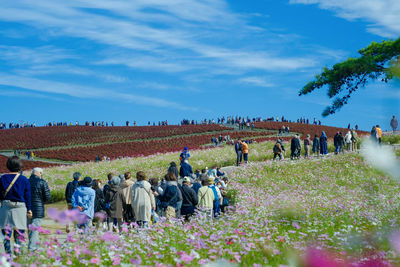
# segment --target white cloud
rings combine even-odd
[[[65,36],[89,39],[116,49],[119,48],[121,53],[134,54],[133,57],[126,56],[118,57],[114,55],[104,55],[97,61],[104,64],[125,65],[131,68],[149,71],[176,72],[199,69],[208,70],[213,74],[215,69],[227,68],[227,69],[280,71],[307,68],[313,65],[313,61],[307,58],[272,56],[260,51],[243,47],[239,49],[210,45],[210,40],[230,40],[237,35],[251,36],[257,29],[251,29],[239,14],[232,12],[224,0],[208,0],[204,1],[188,0],[147,0],[125,1],[120,0],[110,1],[103,0],[75,1],[56,1],[38,0],[33,2],[28,0],[19,1],[4,1],[0,3],[1,11],[0,20],[16,22],[26,24],[40,29],[42,33],[58,36]],[[268,39],[280,38],[277,34]],[[101,13],[92,12],[100,9]]]
[[[368,31],[375,34],[385,37],[397,38],[400,34],[400,0],[334,0],[336,1],[328,0],[290,0],[290,4],[318,4],[320,8],[334,11],[339,17],[349,20],[364,19],[373,23],[367,26]]]
[[[248,77],[245,77],[238,80],[239,82],[254,85],[260,87],[273,87],[274,85],[274,84],[270,82],[265,78],[263,77],[252,76]]]

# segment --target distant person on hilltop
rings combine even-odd
[[[327,137],[324,131],[322,131],[320,138],[320,153],[321,155],[325,155],[328,154]]]
[[[394,115],[393,116],[391,120],[390,125],[393,131],[394,132],[395,132],[398,126],[398,122]]]

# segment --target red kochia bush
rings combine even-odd
[[[31,161],[23,160],[23,171],[32,169],[36,167],[40,167],[44,168],[48,167],[59,166],[58,164],[55,164],[37,161]],[[6,166],[6,163],[8,159],[8,157],[1,155],[0,156],[0,173],[8,173],[9,171]]]
[[[35,152],[37,156],[44,158],[51,158],[70,161],[90,161],[94,160],[96,156],[107,156],[113,159],[122,156],[127,156],[131,157],[138,156],[145,156],[159,153],[174,152],[182,150],[186,146],[192,149],[199,149],[202,145],[210,143],[210,139],[219,135],[219,133],[215,134],[208,134],[185,136],[170,138],[137,141],[121,143],[107,144],[92,146],[70,148],[53,150],[43,150]],[[231,138],[264,136],[272,134],[271,132],[255,131],[237,131],[235,132],[223,132],[222,135],[230,135]],[[277,138],[270,138],[274,140]]]
[[[108,142],[120,142],[139,139],[161,138],[166,137],[218,131],[230,130],[230,128],[214,124],[208,125],[189,125],[179,126],[175,125],[165,126],[145,126],[123,127],[99,127],[77,126],[38,127],[34,128],[28,128],[0,130],[0,150],[13,149],[27,149],[48,148],[58,146],[69,146],[81,144],[110,143]]]
[[[328,126],[318,125],[306,124],[296,123],[280,122],[276,122],[269,121],[265,122],[258,122],[254,124],[256,128],[272,130],[277,130],[282,129],[283,126],[289,126],[290,132],[294,132],[304,134],[302,135],[309,134],[312,138],[316,133],[319,137],[324,130],[328,138],[333,138],[336,133],[341,131],[343,134],[347,134],[348,129]],[[358,135],[360,136],[368,134],[368,132],[362,131],[357,131]]]

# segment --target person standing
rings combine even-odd
[[[376,129],[378,141],[379,145],[381,145],[382,139],[382,131],[379,125],[376,125]]]
[[[347,152],[349,152],[351,148],[352,140],[352,135],[350,129],[346,134],[344,139],[345,139],[346,148]]]
[[[305,151],[304,156],[306,159],[309,155],[309,150],[310,150],[309,148],[311,144],[310,134],[307,134],[305,139],[304,140],[304,149]]]
[[[335,154],[338,154],[339,150],[339,132],[337,132],[334,137],[334,144],[335,150]]]
[[[120,186],[120,179],[118,176],[114,176],[110,182],[110,190],[107,191],[105,195],[105,203],[109,203],[109,209],[107,206],[107,212],[109,217],[108,224],[108,231],[116,230],[121,231],[122,227],[122,221],[124,212],[126,208],[125,205],[126,201],[122,190]]]
[[[291,158],[292,160],[299,157],[300,153],[301,147],[300,141],[298,135],[294,135],[291,141]]]
[[[340,153],[344,153],[344,148],[345,140],[342,132],[339,132],[338,143],[339,149],[339,153],[342,152]]]
[[[357,148],[358,144],[357,146],[358,140],[358,135],[356,131],[357,130],[352,130],[351,132],[352,138],[351,136],[352,147],[352,151],[357,151],[358,147]]]
[[[30,177],[29,180],[31,188],[31,198],[32,214],[32,218],[28,220],[28,224],[34,228],[28,231],[29,239],[28,250],[35,250],[37,247],[37,243],[39,239],[39,232],[36,228],[41,226],[42,220],[45,216],[44,204],[49,202],[51,198],[50,190],[46,181],[42,179],[43,173],[43,169],[39,168],[34,168]]]
[[[242,147],[243,159],[246,165],[248,162],[248,145],[246,141],[244,142],[242,142]]]
[[[179,214],[183,199],[181,190],[179,189],[177,181],[175,175],[172,173],[168,173],[165,177],[166,183],[166,187],[164,191],[162,196],[160,198],[162,208],[164,212],[165,217],[170,218],[174,218]]]
[[[140,171],[135,175],[137,180],[132,187],[131,196],[131,203],[136,223],[141,226],[148,227],[148,223],[151,219],[152,210],[155,210],[156,208],[154,195],[151,190],[151,184],[146,180],[147,178],[144,172]]]
[[[96,193],[91,187],[92,185],[92,177],[85,177],[80,183],[80,185],[73,194],[72,199],[72,205],[73,209],[78,209],[81,213],[85,215],[87,219],[85,223],[78,225],[78,228],[81,228],[85,230],[92,225],[92,221],[94,217],[94,205]]]
[[[31,187],[28,178],[20,174],[23,166],[20,158],[16,156],[11,156],[7,161],[6,166],[10,173],[2,175],[0,179],[0,199],[1,203],[0,212],[0,228],[4,237],[4,249],[7,254],[11,254],[11,236],[14,235],[14,241],[16,245],[20,245],[22,240],[24,240],[25,232],[27,225],[27,217],[32,219],[31,200]],[[13,249],[18,253],[21,251],[17,248]]]
[[[282,148],[279,142],[277,141],[274,146],[273,149],[274,156],[273,159],[274,161],[278,155],[280,161],[282,158]]]
[[[79,186],[79,180],[81,176],[81,173],[77,172],[76,171],[73,175],[73,181],[69,182],[66,187],[65,193],[65,197],[67,204],[68,211],[72,209],[72,198],[73,194],[78,186]],[[66,232],[68,233],[70,230],[70,225],[67,224],[66,227]]]
[[[213,217],[213,204],[215,197],[214,198],[214,193],[212,189],[207,186],[209,186],[209,182],[208,177],[203,177],[202,182],[202,187],[199,189],[198,194],[198,207],[199,207],[204,219],[207,221],[211,221]]]
[[[171,164],[170,165],[168,169],[168,173],[169,172],[175,173],[173,174],[177,177],[179,176],[178,167],[177,169],[177,164],[173,161],[169,163]]]
[[[190,156],[190,154],[187,147],[184,147],[184,149],[180,155],[180,160],[181,164],[184,160],[189,160]]]
[[[192,177],[193,172],[192,168],[187,159],[185,159],[181,164],[180,171],[179,173],[182,178],[185,177]]]
[[[242,160],[242,145],[241,138],[239,137],[235,145],[235,150],[237,157],[237,166],[239,166],[241,164]]]
[[[378,134],[376,128],[376,126],[373,126],[371,130],[371,140],[376,143],[377,141],[378,143]]]
[[[312,150],[313,154],[317,154],[317,158],[319,156],[320,144],[320,142],[317,134],[316,133],[312,142]]]
[[[395,132],[398,126],[398,122],[394,115],[393,116],[391,120],[390,125],[393,131],[393,133]]]
[[[324,131],[322,131],[320,138],[320,154],[322,155],[326,155],[328,154],[328,150],[327,137]]]
[[[126,172],[124,175],[125,180],[122,182],[121,186],[122,192],[124,196],[125,200],[125,207],[126,207],[124,215],[124,222],[129,223],[133,222],[134,220],[133,212],[131,204],[131,193],[134,182],[131,178],[131,174],[130,172]]]
[[[191,187],[191,180],[188,176],[183,179],[182,186],[182,202],[181,215],[184,216],[186,221],[193,215],[195,211],[195,207],[197,206],[198,202],[198,198],[196,193]]]

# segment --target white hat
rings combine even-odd
[[[190,177],[186,176],[184,177],[182,182],[187,182],[191,183],[192,181]]]
[[[34,168],[32,171],[32,173],[36,173],[34,172],[39,173],[43,173],[43,169],[38,167]]]

